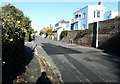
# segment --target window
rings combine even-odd
[[[85,28],[85,24],[83,24],[83,28]]]
[[[100,18],[100,11],[97,11],[97,17]]]
[[[79,18],[81,18],[81,15],[79,15]]]
[[[78,30],[78,23],[75,23],[75,30]]]
[[[85,13],[83,13],[83,18],[85,18]]]
[[[78,24],[77,22],[76,27],[75,29],[78,30]]]
[[[78,18],[78,14],[74,16],[76,17],[74,18]]]
[[[95,14],[96,12],[94,10],[94,17],[95,19]]]
[[[81,15],[79,15],[79,21],[81,19]]]

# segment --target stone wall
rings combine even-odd
[[[78,31],[68,31],[68,35],[63,38],[62,41],[65,42],[69,43],[73,43],[73,42],[77,35]]]
[[[77,44],[85,46],[91,46],[92,42],[92,39],[93,35],[92,34],[88,34],[86,35],[82,38],[76,39],[74,41],[75,44]]]
[[[99,27],[98,34],[99,34],[98,38],[99,48],[106,50],[116,51],[120,51],[120,48],[117,46],[120,46],[120,18],[115,18],[117,19],[113,19],[102,21],[99,22]],[[89,24],[89,33],[92,34],[93,32],[92,33],[93,29],[93,23]]]

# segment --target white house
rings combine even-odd
[[[90,23],[92,23],[98,21],[102,21],[104,18],[105,8],[101,2],[100,2],[96,5],[88,5],[82,8],[77,10],[78,11],[74,12],[74,18],[71,25],[71,30],[81,30],[88,29],[89,22]]]
[[[116,11],[107,11],[104,15],[104,20],[115,18],[117,15],[118,17],[118,12]]]
[[[55,24],[55,27],[53,31],[55,31],[57,36],[56,35],[58,41],[59,39],[60,41],[60,36],[62,31],[65,30],[66,30],[67,26],[66,28],[66,21],[64,20],[60,20],[59,22]]]

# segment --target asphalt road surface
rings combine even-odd
[[[38,54],[42,54],[43,56],[46,54],[43,54],[46,53],[48,57],[52,59],[53,62],[57,67],[61,75],[63,81],[66,82],[110,82],[120,82],[120,59],[116,58],[116,56],[112,54],[104,53],[103,50],[96,49],[94,48],[81,46],[79,45],[71,44],[55,41],[50,40],[48,39],[44,39],[40,37],[37,37],[34,43],[34,44],[38,44],[36,45],[40,47],[38,49],[37,47],[38,53]],[[41,53],[41,48],[44,52],[44,53],[42,51]]]

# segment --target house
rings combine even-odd
[[[60,40],[60,38],[61,32],[67,28],[66,25],[67,21],[63,20],[60,20],[59,22],[55,24],[55,27],[53,31],[55,34],[55,36],[56,40]],[[69,23],[68,22],[68,24],[69,24]]]
[[[104,20],[112,19],[116,17],[117,15],[118,17],[118,12],[116,11],[107,11],[104,15]]]
[[[77,9],[77,11],[75,11],[73,15],[74,15],[74,19],[72,21],[71,26],[71,30],[81,30],[88,29],[89,23],[91,23],[104,20],[104,18],[105,8],[101,2],[100,2],[96,5],[88,5],[80,9]]]

